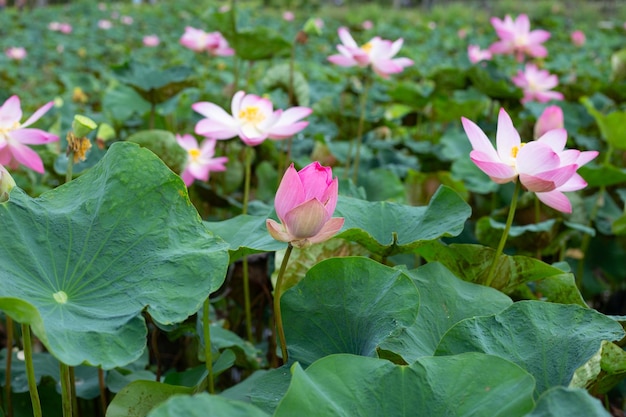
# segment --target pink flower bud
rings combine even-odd
[[[540,116],[537,121],[534,128],[534,135],[535,139],[539,138],[549,131],[555,129],[560,129],[564,127],[564,121],[563,112],[561,108],[555,105],[547,107]]]
[[[585,35],[581,30],[577,30],[571,33],[571,39],[574,45],[579,47],[583,45],[586,41],[586,39]]]
[[[294,246],[300,248],[325,241],[334,236],[342,227],[344,223],[344,218],[332,218],[337,203],[338,195],[338,178],[332,178],[332,171],[330,167],[324,167],[317,162],[313,162],[299,171],[295,170],[293,164],[288,168],[279,186],[275,199],[275,209],[281,224],[269,218],[266,223],[269,232],[274,239],[290,243]]]
[[[14,188],[16,184],[14,180],[5,168],[0,164],[0,203],[6,202],[9,198],[10,191]]]

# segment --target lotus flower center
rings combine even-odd
[[[239,119],[247,123],[251,124],[256,125],[261,122],[266,118],[264,114],[260,111],[259,107],[255,106],[249,106],[239,111]]]
[[[521,34],[523,35],[519,35],[515,36],[514,43],[515,46],[518,47],[522,47],[528,44],[528,38],[526,34]]]
[[[511,157],[515,159],[516,158],[519,151],[526,143],[521,143],[519,147],[517,146],[512,147],[511,152]]]
[[[188,153],[192,161],[197,161],[201,154],[200,150],[196,148],[189,150]]]
[[[5,137],[6,137],[7,133],[14,130],[19,129],[21,125],[17,120],[16,122],[12,122],[14,123],[9,127],[5,127],[7,126],[0,127],[0,136]]]
[[[369,54],[371,50],[373,47],[372,42],[369,42],[365,44],[360,48],[366,53]]]

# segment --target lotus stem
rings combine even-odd
[[[211,395],[215,392],[214,383],[213,362],[211,345],[210,326],[209,309],[210,311],[210,301],[208,296],[204,303],[203,308],[203,335],[204,339],[205,359],[206,368],[208,373],[207,377],[208,381],[208,391]]]
[[[6,407],[5,409],[8,417],[13,417],[12,401],[11,394],[11,380],[12,376],[11,367],[12,362],[13,350],[13,346],[14,324],[13,319],[9,316],[5,314],[6,320],[6,325],[7,351],[5,379],[5,397]]]
[[[72,396],[71,381],[70,370],[68,364],[60,363],[61,386],[62,394],[62,408],[64,417],[72,417],[73,401]]]
[[[250,296],[249,275],[248,259],[244,255],[242,262],[243,287],[244,295],[244,303],[247,341],[253,342],[252,329],[252,325]],[[251,174],[251,168],[253,152],[251,148],[245,147],[245,165],[244,190],[242,214],[247,214],[250,190]]]
[[[107,393],[107,388],[106,388],[104,372],[102,368],[98,366],[98,376],[100,396],[100,403],[102,411],[102,415],[106,415],[106,410],[108,406]]]
[[[33,363],[32,340],[30,330],[30,326],[26,324],[21,324],[23,340],[25,363],[28,383],[34,417],[42,417],[42,410],[38,393],[37,384]]]
[[[68,160],[67,164],[65,181],[66,183],[71,181],[72,179],[73,171],[73,167],[74,151],[73,153],[72,151],[68,153]]]
[[[276,327],[282,354],[283,362],[284,364],[288,363],[288,354],[282,319],[280,304],[280,300],[282,295],[282,290],[284,275],[293,247],[290,243],[287,248],[280,267],[274,293],[274,312]]]
[[[367,99],[371,83],[369,77],[365,81],[361,97],[360,103],[361,111],[358,126],[356,141],[355,157],[354,162],[354,167],[352,179],[354,184],[356,185],[358,180],[358,174],[360,158],[360,151],[362,140],[367,104]]]
[[[502,235],[500,240],[493,260],[490,267],[485,285],[490,286],[492,284],[496,267],[499,262],[499,259],[503,252],[504,247],[506,243],[510,229],[512,225],[514,217],[519,193],[521,188],[520,181],[516,181],[514,191],[510,205],[508,216],[506,222],[505,228]]]

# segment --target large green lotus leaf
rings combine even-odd
[[[138,380],[129,384],[116,395],[107,408],[106,417],[145,417],[151,410],[171,397],[175,395],[191,394],[195,391],[193,388],[171,385],[153,381]]]
[[[319,263],[296,285],[285,292],[281,299],[285,336],[291,360],[298,361],[306,366],[324,356],[335,353],[349,353],[367,356],[375,356],[378,345],[391,335],[414,323],[419,307],[419,293],[411,279],[402,272],[385,266],[367,258],[353,257],[327,259]]]
[[[608,163],[598,164],[600,165],[585,166],[581,167],[578,171],[588,184],[589,187],[609,186],[619,184],[626,182],[626,169],[622,169]]]
[[[624,331],[618,322],[594,310],[573,305],[566,305],[535,301],[520,301],[496,315],[471,318],[461,321],[446,333],[436,351],[436,355],[451,355],[467,352],[482,352],[499,356],[518,364],[535,377],[539,394],[554,386],[568,386],[577,368],[583,365],[598,352],[603,340],[613,341],[621,339],[624,335]]]
[[[231,263],[247,255],[262,252],[272,252],[285,249],[287,245],[285,242],[280,242],[273,239],[267,230],[266,223],[268,216],[239,215],[233,218],[218,222],[205,222],[206,227],[215,234],[221,237],[228,243]]]
[[[174,134],[165,130],[154,129],[152,130],[145,130],[137,132],[129,136],[126,140],[137,144],[150,150],[160,157],[169,168],[175,172],[182,172],[187,158],[187,153],[178,143]]]
[[[375,254],[386,257],[409,252],[427,241],[437,239],[446,236],[455,236],[461,233],[467,220],[471,214],[471,208],[455,191],[448,187],[442,185],[433,196],[428,206],[416,207],[382,201],[376,202],[370,202],[353,198],[340,196],[334,217],[345,217],[345,223],[339,237],[359,243]]]
[[[508,417],[523,416],[533,408],[533,398],[534,380],[529,374],[513,363],[495,356],[473,353],[448,357],[423,357],[410,366],[400,366],[384,360],[343,354],[329,356],[319,360],[304,371],[299,364],[294,364],[292,383],[276,411],[274,417],[308,416],[324,417],[415,416],[471,416]]]
[[[172,397],[151,411],[146,417],[204,417],[208,416],[221,417],[269,417],[269,415],[252,405],[241,401],[233,400],[205,393],[202,393],[194,396],[188,396],[180,395]]]
[[[507,308],[512,304],[512,300],[501,292],[491,288],[463,281],[455,276],[440,263],[428,263],[422,267],[404,272],[413,280],[420,293],[420,304],[418,316],[414,323],[382,342],[379,348],[398,354],[408,363],[412,363],[420,357],[433,355],[443,335],[455,324],[464,319],[476,316],[495,314]]]
[[[603,114],[596,109],[591,101],[586,97],[581,99],[581,102],[590,114],[595,118],[602,136],[609,144],[618,149],[626,149],[626,138],[623,133],[624,126],[626,123],[626,112],[622,111],[616,111],[606,115]]]
[[[208,232],[187,196],[185,184],[151,152],[131,143],[115,143],[100,163],[79,178],[33,199],[17,188],[12,191],[9,202],[0,205],[0,308],[18,321],[31,324],[34,332],[59,360],[73,366],[85,362],[107,368],[121,366],[138,358],[145,347],[146,326],[140,312],[146,310],[157,322],[167,324],[181,321],[197,311],[206,297],[223,283],[228,261],[227,248],[223,241]]]
[[[557,416],[578,417],[610,417],[611,415],[604,408],[601,402],[597,399],[593,397],[586,391],[582,389],[573,389],[562,387],[555,387],[548,390],[541,395],[538,400],[535,409],[526,417],[553,417]]]
[[[503,254],[498,261],[491,286],[506,293],[512,292],[522,284],[533,281],[542,288],[542,295],[550,301],[587,306],[576,286],[573,275],[539,260],[525,256],[511,256]],[[429,262],[440,262],[461,279],[480,284],[486,284],[489,269],[495,255],[495,250],[489,247],[473,244],[453,244],[447,245],[437,241],[425,243],[416,251]]]

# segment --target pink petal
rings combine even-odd
[[[560,164],[560,159],[558,155],[551,147],[546,144],[541,143],[537,141],[533,141],[528,143],[519,150],[516,160],[517,171],[521,174],[535,175],[535,174],[558,168]]]
[[[266,219],[266,226],[271,236],[276,240],[284,242],[290,242],[295,239],[285,230],[284,226],[278,223],[272,219]]]
[[[521,183],[530,191],[535,192],[546,192],[551,191],[566,183],[566,181],[570,179],[576,170],[576,165],[571,165],[569,166],[563,167],[539,173],[535,175],[531,175],[523,173],[519,175]]]
[[[190,172],[188,168],[184,168],[186,169],[181,173],[181,177],[186,186],[188,187],[192,185],[195,179],[191,173]]]
[[[231,104],[231,111],[233,116],[237,117],[240,112],[241,108],[241,103],[243,99],[245,96],[245,92],[243,91],[237,91],[239,92],[235,93],[232,99]]]
[[[19,143],[9,143],[9,148],[14,158],[21,164],[35,171],[40,173],[44,173],[44,168],[43,163],[39,155],[33,150],[26,146]]]
[[[534,30],[529,33],[528,38],[529,43],[533,44],[537,44],[542,43],[546,41],[551,37],[551,33],[547,31],[543,30]]]
[[[357,44],[354,40],[347,28],[341,26],[338,30],[338,34],[341,41],[343,45],[350,47],[358,48]]]
[[[0,126],[5,126],[12,127],[13,123],[19,122],[22,117],[22,114],[20,100],[16,94],[7,99],[4,103],[0,108]]]
[[[548,131],[540,137],[537,141],[548,145],[556,152],[561,152],[564,148],[566,144],[567,140],[567,131],[562,128],[556,128]]]
[[[21,126],[22,127],[26,127],[37,121],[40,118],[55,104],[52,100],[41,107],[26,120]]]
[[[305,121],[301,122],[297,122],[287,126],[283,126],[273,127],[268,131],[268,137],[279,140],[288,138],[301,131],[308,126],[309,122]]]
[[[575,173],[569,180],[558,188],[559,191],[567,192],[580,190],[586,187],[587,183],[579,174]]]
[[[486,174],[495,182],[499,184],[507,183],[517,178],[517,173],[512,166],[493,160],[483,153],[479,151],[471,151],[470,156],[471,160]]]
[[[502,107],[499,112],[496,139],[496,145],[497,151],[500,161],[505,163],[512,164],[513,160],[512,150],[515,147],[519,148],[521,144],[521,140],[518,132],[514,127],[511,119],[507,112]]]
[[[229,139],[239,135],[239,129],[229,124],[223,123],[222,121],[207,119],[202,119],[196,124],[195,129],[196,134],[220,140],[223,139]]]
[[[235,124],[233,117],[230,115],[222,108],[213,103],[207,102],[198,102],[191,105],[193,110],[207,118],[211,119],[220,120],[228,124]]]
[[[197,149],[198,145],[197,141],[195,137],[189,134],[186,134],[181,136],[176,134],[176,138],[179,145],[183,148],[188,151],[192,149]]]
[[[280,220],[284,223],[285,215],[292,209],[305,201],[305,191],[298,173],[292,163],[286,171],[281,181],[275,197],[275,210]]]
[[[282,112],[278,125],[288,125],[308,116],[312,113],[312,109],[307,107],[296,106],[288,109]]]
[[[343,226],[345,219],[343,218],[331,218],[322,228],[316,235],[308,239],[309,244],[321,243],[331,238],[337,234]]]
[[[571,204],[567,197],[560,191],[555,190],[553,191],[536,193],[538,199],[548,206],[552,208],[561,212],[567,213],[571,213],[572,209]]]
[[[19,129],[11,131],[9,134],[11,138],[23,144],[29,144],[33,145],[49,143],[54,142],[59,140],[58,136],[52,134],[39,129],[29,128],[25,129]]]
[[[332,55],[327,58],[329,62],[330,62],[336,65],[344,67],[349,67],[354,66],[358,64],[353,58],[349,58],[342,55]]]
[[[317,198],[322,204],[326,204],[324,196],[333,180],[331,168],[322,166],[319,162],[315,161],[301,169],[298,173],[304,192],[304,201],[308,200],[312,198]]]
[[[585,152],[581,152],[576,161],[576,164],[580,167],[586,164],[598,156],[599,152],[597,151],[583,151]]]
[[[330,218],[321,202],[317,199],[313,198],[287,212],[284,221],[285,226],[289,233],[297,239],[304,239],[312,237],[319,233],[324,225]]]
[[[209,177],[209,168],[207,165],[199,163],[190,163],[187,168],[187,169],[192,176],[202,181],[207,181]]]
[[[482,130],[473,122],[463,117],[461,119],[464,130],[474,150],[479,152],[485,155],[485,158],[481,158],[481,160],[488,160],[492,162],[502,162],[492,144]]]

